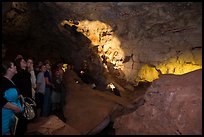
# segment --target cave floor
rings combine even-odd
[[[117,96],[112,93],[104,91],[100,91],[95,89],[92,89],[89,85],[82,83],[80,83],[76,84],[75,80],[79,78],[72,72],[70,73],[66,73],[66,78],[65,80],[67,92],[66,97],[66,104],[64,107],[64,116],[66,119],[66,124],[67,124],[73,128],[80,132],[80,134],[93,134],[101,132],[101,130],[105,128],[104,126],[107,126],[107,119],[110,119],[108,123],[113,122],[116,117],[130,112],[136,109],[136,108],[138,104],[137,100],[138,98],[142,98],[145,92],[144,87],[141,87],[137,89],[137,91],[127,95],[126,97],[121,97]],[[106,131],[107,135],[108,133],[107,128]],[[40,121],[37,118],[36,121]],[[39,123],[34,121],[33,123]],[[32,131],[34,127],[32,125]],[[62,133],[65,134],[70,134],[68,133]],[[112,129],[111,132],[113,132]]]

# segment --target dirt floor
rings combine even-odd
[[[80,134],[86,134],[91,135],[96,134],[100,135],[109,134],[114,134],[114,130],[112,127],[113,122],[116,117],[129,113],[133,111],[140,105],[142,105],[143,101],[143,96],[147,87],[149,86],[149,84],[145,84],[138,86],[132,94],[128,93],[124,96],[120,97],[115,95],[115,94],[108,91],[103,91],[92,89],[90,85],[83,83],[80,79],[74,72],[70,71],[70,72],[65,73],[65,80],[67,92],[65,96],[66,101],[66,105],[64,107],[64,116],[60,112],[55,114],[68,125],[74,129]],[[31,129],[34,134],[34,129],[38,130],[39,124],[40,120],[38,118],[30,124],[28,129]],[[62,131],[57,133],[60,134],[67,134],[65,135],[72,134]],[[28,130],[28,134],[32,132]],[[45,132],[41,134],[46,134]],[[43,125],[42,123],[41,121],[41,125]],[[42,118],[45,119],[47,118]]]

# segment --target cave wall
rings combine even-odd
[[[6,55],[7,58],[13,58],[20,53],[26,56],[33,56],[35,61],[48,58],[53,61],[62,59],[66,62],[74,64],[75,68],[79,69],[82,62],[86,60],[94,78],[104,80],[107,73],[118,80],[124,81],[133,85],[137,85],[140,81],[147,82],[151,82],[159,77],[160,74],[176,74],[180,75],[194,70],[202,68],[202,4],[198,2],[197,3],[189,2],[177,2],[179,3],[167,2],[163,3],[159,2],[145,2],[96,2],[32,2],[17,2],[7,3],[3,2],[3,41],[6,45],[8,49]],[[71,20],[79,24],[62,22]]]

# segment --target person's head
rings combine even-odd
[[[57,67],[59,71],[60,75],[63,75],[64,71],[63,68],[64,70],[63,63],[64,62],[59,62],[57,65]]]
[[[59,61],[57,64],[58,67],[61,68],[63,67],[63,62]]]
[[[42,61],[38,61],[37,65],[35,65],[35,70],[38,71],[40,70],[40,66],[44,64],[43,63]]]
[[[22,58],[24,57],[20,54],[18,54],[15,59],[15,61],[20,58]]]
[[[60,72],[59,68],[57,68],[53,71],[55,72],[53,73],[55,77],[60,77]]]
[[[27,60],[27,65],[28,69],[33,69],[33,59],[29,58]]]
[[[43,63],[42,61],[38,61],[38,65],[37,63],[38,67],[44,64]]]
[[[41,72],[45,72],[46,71],[46,67],[45,64],[41,64],[39,67],[39,69]]]
[[[50,70],[51,69],[51,65],[49,60],[46,60],[44,63],[46,67],[46,70]]]
[[[27,66],[27,64],[25,60],[23,59],[25,58],[19,58],[15,60],[15,64],[17,68],[17,70],[24,69],[25,70]]]
[[[2,64],[2,73],[1,71],[2,75],[9,75],[12,79],[13,75],[14,75],[18,72],[17,71],[16,67],[12,61],[3,61]]]

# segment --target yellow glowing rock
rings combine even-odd
[[[172,74],[179,75],[180,75],[194,71],[202,68],[203,67],[191,64],[184,64],[183,67],[179,67],[175,68],[175,72]]]
[[[138,74],[138,81],[142,81],[142,82],[146,81],[151,82],[156,79],[159,78],[159,76],[158,78],[159,72],[154,68],[149,66],[149,65],[146,64],[142,66]]]
[[[96,35],[90,35],[88,38],[91,40],[92,44],[96,45],[100,44],[99,39],[100,38]]]
[[[202,54],[201,50],[197,50],[189,51],[191,50],[186,50],[186,51],[182,53],[179,57],[171,58],[168,60],[164,62],[163,62],[157,66],[156,66],[158,70],[160,70],[162,74],[170,74],[181,75],[192,71],[197,70],[202,68]]]
[[[194,62],[192,54],[188,54],[190,53],[186,54],[182,54],[179,58],[178,61],[176,58],[172,58],[167,61],[164,62],[158,65],[156,68],[161,71],[162,74],[170,74],[181,75],[192,71],[197,70],[202,68],[202,65],[200,65],[194,64],[195,60]],[[186,55],[189,55],[189,59],[187,59]]]
[[[65,72],[68,66],[68,64],[63,64],[62,68],[64,72]]]
[[[105,55],[106,57],[106,61],[107,61],[115,65],[114,68],[123,70],[124,66],[122,62],[124,58],[124,53],[120,46],[121,44],[120,40],[113,34],[112,29],[110,26],[102,22],[98,21],[91,21],[85,20],[83,21],[79,21],[79,25],[77,25],[77,31],[82,33],[91,41],[93,45],[98,45],[98,52],[99,56]]]
[[[202,66],[202,50],[196,49],[198,50],[193,50],[192,53],[194,58],[195,64],[200,65],[198,66]]]
[[[195,64],[192,52],[188,50],[184,52],[184,53],[179,56],[178,61],[181,63],[186,63],[187,62],[188,63]]]

